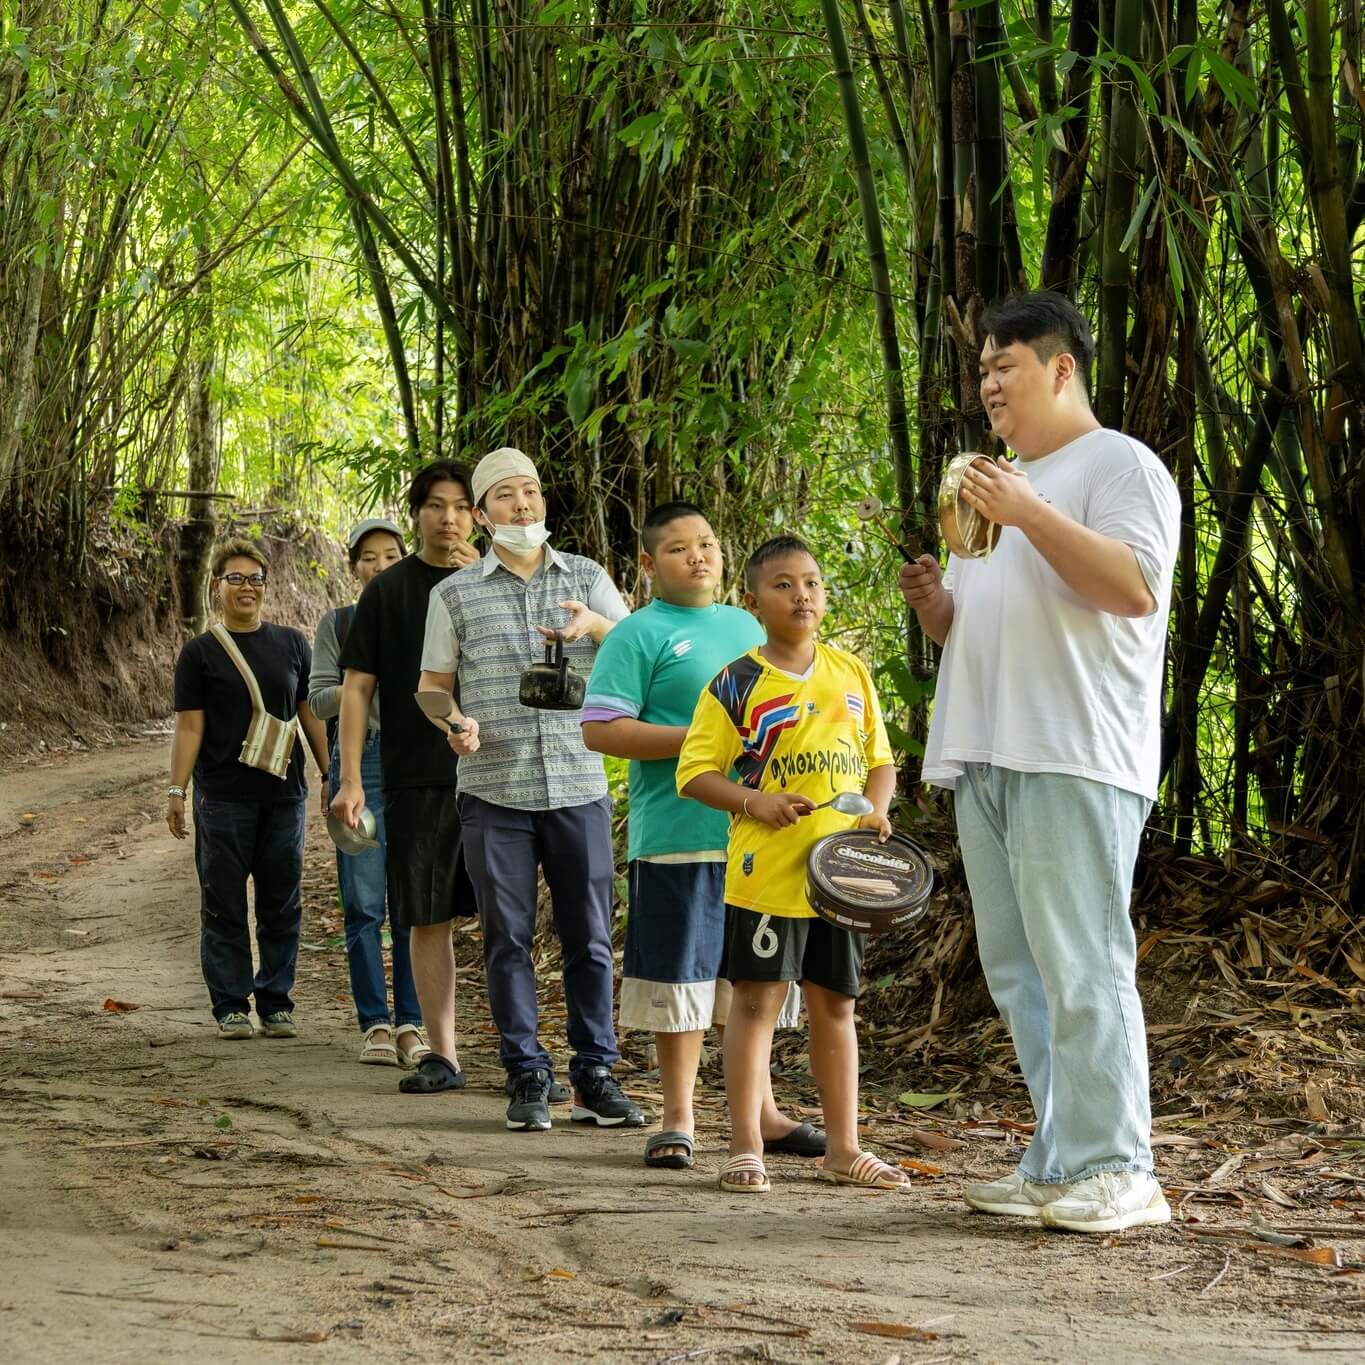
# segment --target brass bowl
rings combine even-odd
[[[939,521],[943,537],[950,551],[961,558],[974,558],[987,556],[1000,540],[1002,527],[981,515],[960,497],[960,485],[965,472],[977,462],[989,467],[993,462],[988,457],[977,452],[965,452],[950,460],[939,486],[938,503]]]

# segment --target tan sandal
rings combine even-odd
[[[376,1042],[374,1037],[377,1033],[392,1034],[390,1026],[386,1024],[376,1024],[365,1030],[363,1043],[358,1060],[363,1064],[399,1066],[399,1053],[393,1041]]]
[[[855,1159],[847,1173],[821,1167],[818,1173],[821,1179],[839,1185],[848,1185],[860,1188],[904,1191],[910,1188],[909,1178],[898,1172],[886,1162],[868,1152],[861,1152]]]
[[[394,1040],[397,1047],[398,1065],[407,1068],[415,1067],[423,1057],[429,1055],[432,1051],[423,1028],[414,1024],[406,1023],[397,1026],[394,1032]],[[411,1034],[416,1040],[410,1048],[402,1047],[402,1040]]]
[[[719,1188],[724,1192],[746,1194],[770,1193],[771,1187],[761,1155],[751,1153],[743,1153],[730,1156],[721,1166],[719,1174]],[[732,1181],[729,1177],[754,1172],[762,1177],[758,1183]]]

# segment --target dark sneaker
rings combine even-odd
[[[506,1112],[506,1128],[516,1131],[545,1131],[551,1128],[548,1100],[551,1083],[550,1073],[541,1068],[515,1074],[509,1078],[509,1090],[511,1101]]]
[[[218,1036],[223,1039],[234,1040],[251,1039],[254,1035],[254,1031],[249,1018],[244,1012],[230,1012],[218,1020]]]
[[[645,1119],[638,1105],[626,1097],[607,1066],[597,1066],[580,1075],[575,1082],[574,1105],[570,1117],[575,1122],[589,1122],[608,1127],[617,1126],[637,1127],[644,1125]]]
[[[297,1029],[290,1011],[277,1011],[264,1016],[261,1021],[261,1031],[267,1038],[292,1038],[297,1036]]]
[[[548,1104],[562,1104],[567,1103],[573,1098],[573,1093],[570,1087],[560,1082],[551,1080],[548,1093]],[[506,1094],[510,1097],[513,1093],[515,1077],[509,1074],[505,1086]]]

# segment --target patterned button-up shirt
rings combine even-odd
[[[623,619],[629,610],[604,569],[589,558],[562,553],[547,546],[543,562],[528,582],[506,568],[491,549],[481,561],[451,575],[431,590],[422,662],[425,671],[455,674],[461,711],[479,722],[480,749],[459,761],[458,789],[494,804],[527,811],[565,808],[598,800],[608,792],[602,759],[584,746],[581,731],[582,710],[555,711],[523,707],[519,700],[519,680],[526,667],[544,660],[545,640],[535,627],[564,627],[571,613],[558,604],[576,599],[611,621]],[[571,666],[586,679],[596,658],[597,645],[587,634],[565,648]]]

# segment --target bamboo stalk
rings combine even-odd
[[[835,73],[840,90],[854,176],[857,185],[875,301],[883,365],[883,386],[888,415],[888,434],[900,506],[911,505],[914,488],[902,365],[888,262],[879,206],[838,0],[820,0]]]

